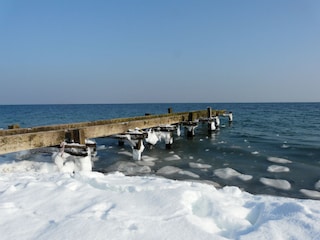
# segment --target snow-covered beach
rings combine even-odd
[[[0,0],[0,79],[1,83],[0,106],[0,240],[229,240],[320,240],[320,70],[319,66],[320,48],[320,1],[283,0],[279,1],[238,1],[188,0],[170,1],[130,0],[118,1]],[[85,140],[96,141],[92,145]],[[87,156],[87,146],[91,152]]]
[[[217,189],[212,185],[203,183],[187,181],[176,181],[158,177],[148,176],[140,176],[130,177],[118,172],[106,175],[97,172],[83,171],[72,173],[62,173],[54,162],[28,161],[15,161],[2,157],[0,168],[0,234],[2,240],[21,239],[273,239],[320,239],[320,201],[257,195],[250,194],[232,186]]]

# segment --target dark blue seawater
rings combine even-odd
[[[303,193],[302,188],[320,193],[320,103],[182,103],[180,104],[104,104],[82,105],[4,105],[0,106],[0,129],[12,124],[18,124],[22,127],[31,127],[35,126],[88,121],[145,115],[145,113],[156,114],[166,113],[169,106],[175,112],[183,112],[187,111],[205,109],[209,106],[215,109],[223,109],[233,112],[234,120],[230,125],[227,118],[221,118],[221,128],[215,132],[207,132],[207,125],[200,123],[193,138],[187,138],[184,132],[179,136],[175,136],[173,145],[170,150],[166,149],[163,143],[159,143],[151,149],[146,147],[142,155],[147,158],[153,158],[154,165],[150,167],[153,172],[147,173],[156,175],[158,170],[165,166],[173,166],[194,174],[193,176],[178,173],[167,176],[176,179],[198,179],[194,177],[198,175],[200,180],[207,180],[217,182],[222,186],[227,185],[234,185],[254,194],[266,194],[302,198],[313,198]],[[98,157],[94,164],[94,170],[108,172],[111,166],[120,161],[125,162],[134,162],[128,153],[132,152],[129,145],[119,147],[117,140],[110,138],[96,139],[98,146]],[[285,180],[290,184],[290,189],[282,189],[276,186],[267,185],[262,179]],[[249,175],[250,178],[228,177],[228,171],[224,177],[219,174],[219,169],[234,170],[242,174]],[[193,162],[212,166],[207,168],[196,168],[191,166]],[[275,171],[276,167],[280,167],[280,172]]]

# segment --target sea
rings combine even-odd
[[[236,186],[252,194],[272,195],[299,198],[319,199],[320,193],[320,103],[152,103],[148,104],[73,104],[51,105],[0,105],[0,129],[6,129],[9,125],[18,124],[23,128],[47,125],[81,122],[127,117],[142,116],[146,114],[160,114],[167,113],[169,108],[174,112],[184,112],[196,110],[203,110],[209,107],[213,109],[231,111],[233,115],[233,121],[229,123],[228,118],[220,116],[221,125],[217,131],[209,131],[206,123],[199,122],[193,137],[187,137],[186,130],[182,125],[180,135],[174,133],[174,142],[169,150],[163,141],[153,146],[145,145],[141,161],[133,161],[130,144],[120,146],[116,138],[108,137],[94,139],[97,144],[97,154],[94,159],[93,170],[107,174],[113,171],[119,171],[129,175],[141,175],[165,177],[170,179],[200,181],[212,183],[216,186]],[[0,162],[8,156],[15,161],[51,161],[49,150],[30,151],[23,159],[18,153],[11,153],[0,157]]]

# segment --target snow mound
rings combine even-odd
[[[242,191],[236,187],[225,187],[219,190],[211,185],[195,182],[175,181],[163,178],[149,177],[128,177],[118,172],[106,175],[95,172],[77,172],[73,174],[56,172],[52,173],[44,173],[30,172],[26,173],[4,173],[0,175],[0,231],[2,240],[21,239],[131,239],[183,239],[187,240],[202,239],[298,239],[320,239],[320,201],[312,200],[302,200],[279,197],[252,195]]]

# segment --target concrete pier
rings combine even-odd
[[[189,112],[172,113],[172,109],[169,109],[167,114],[141,116],[137,117],[112,119],[108,120],[103,120],[88,122],[66,124],[36,127],[30,128],[19,128],[0,130],[0,154],[1,154],[51,146],[59,146],[62,142],[84,144],[86,139],[99,138],[127,132],[130,129],[140,128],[141,129],[147,129],[163,125],[171,125],[185,122],[189,120],[194,121],[201,118],[206,118],[208,114],[208,109]],[[227,113],[223,110],[212,110],[211,114],[220,115]]]

